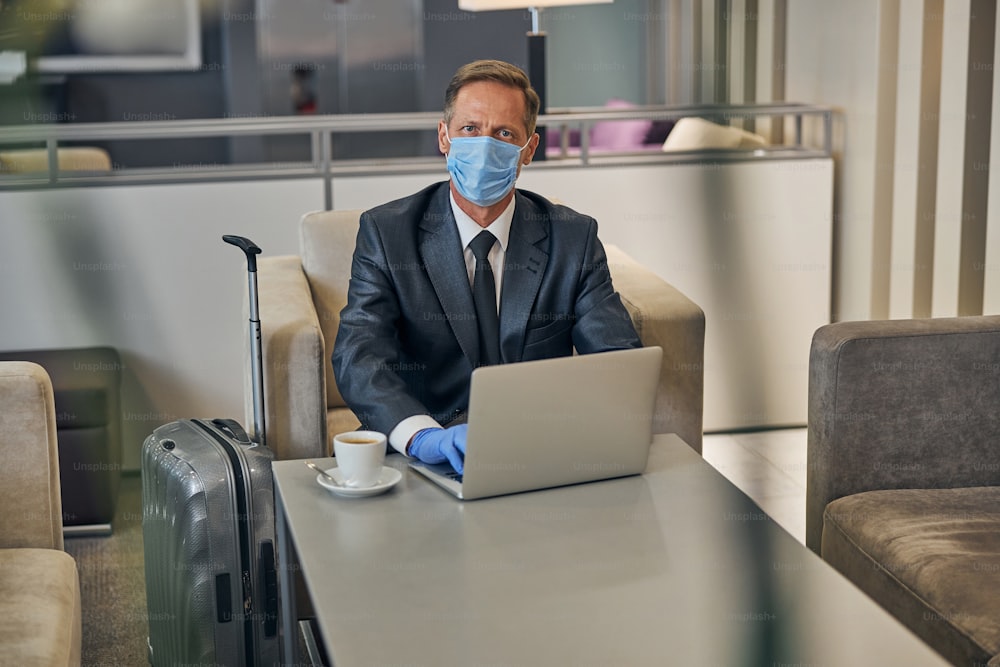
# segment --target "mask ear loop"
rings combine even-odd
[[[534,135],[528,138],[527,142],[519,149],[519,153],[529,146]],[[527,166],[531,162],[525,162],[523,156],[521,162],[522,166]]]

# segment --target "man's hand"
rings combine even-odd
[[[407,454],[424,462],[434,464],[448,462],[458,474],[462,473],[466,445],[467,423],[448,428],[432,428],[419,431],[413,436]]]

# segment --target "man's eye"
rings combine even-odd
[[[501,137],[506,138],[513,138],[513,134],[511,131],[507,130],[501,130],[499,134],[500,134]]]
[[[462,131],[466,133],[474,133],[475,131],[475,127],[470,125],[466,125],[461,128]]]

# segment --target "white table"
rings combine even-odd
[[[291,573],[300,568],[327,652],[337,667],[380,665],[681,665],[685,666],[801,664],[821,665],[945,665],[941,658],[829,566],[794,539],[675,435],[656,436],[645,475],[462,503],[410,470],[389,494],[353,500],[334,496],[314,482],[316,475],[298,460],[274,463],[282,580],[282,624],[286,639],[293,636],[295,604]],[[386,463],[405,470],[405,459],[395,454]],[[300,664],[285,640],[285,661]]]

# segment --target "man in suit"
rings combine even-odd
[[[595,220],[513,186],[522,166],[530,164],[540,137],[534,132],[540,102],[523,70],[501,61],[477,61],[459,68],[447,89],[443,117],[438,126],[439,149],[446,155],[450,180],[367,211],[361,216],[347,302],[342,314],[332,360],[339,390],[364,427],[386,433],[393,448],[429,463],[448,462],[461,473],[465,447],[466,424],[458,424],[468,406],[471,373],[476,366],[565,356],[636,347],[642,345],[618,294],[613,289]]]

